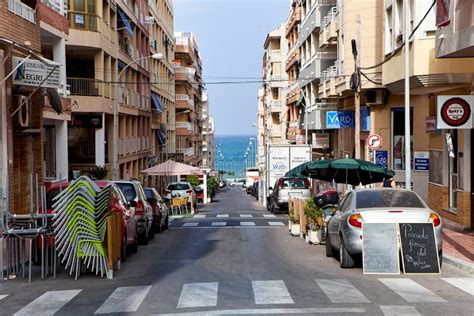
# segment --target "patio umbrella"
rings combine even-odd
[[[165,162],[144,170],[141,172],[149,176],[169,176],[190,175],[197,175],[202,174],[201,169],[196,167],[176,162],[172,160],[169,160]]]
[[[302,164],[292,169],[285,174],[285,177],[290,177],[307,178],[309,177],[309,173],[307,171],[307,167],[308,169],[311,165],[311,168],[327,168],[331,160],[313,160],[315,161],[310,161]]]
[[[308,163],[304,172],[306,172],[310,178],[328,181],[334,181],[337,183],[343,183],[353,185],[364,185],[381,182],[394,176],[394,172],[367,161],[358,159],[344,158],[344,159],[313,161]]]

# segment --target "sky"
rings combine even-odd
[[[174,0],[174,31],[193,32],[196,37],[203,65],[203,76],[205,82],[237,80],[257,80],[262,78],[262,71],[263,45],[268,33],[276,28],[286,20],[290,6],[290,0]],[[257,101],[259,82],[248,84],[206,84],[209,97],[210,112],[215,117],[215,134],[220,135],[256,135],[257,127],[251,125],[257,123]]]

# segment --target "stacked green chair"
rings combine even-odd
[[[110,213],[109,207],[110,185],[101,190],[91,179],[85,176],[81,176],[69,186],[69,188],[60,193],[55,199],[53,224],[56,238],[56,246],[61,263],[65,263],[66,269],[70,269],[70,275],[74,274],[77,280],[82,269],[88,269],[93,272],[102,276],[107,273],[107,254],[105,241],[106,231],[106,220]]]

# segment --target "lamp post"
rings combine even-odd
[[[118,110],[120,94],[118,87],[120,84],[120,78],[123,73],[132,65],[142,60],[151,58],[156,60],[160,60],[164,58],[163,53],[156,53],[149,56],[142,57],[135,60],[126,65],[117,76],[115,91],[115,97],[113,117],[113,180],[117,180],[117,170],[118,150],[117,146],[118,134]]]

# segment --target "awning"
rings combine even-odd
[[[164,108],[163,107],[160,96],[154,93],[151,94],[152,101],[156,108],[158,112],[163,113]]]
[[[120,18],[124,24],[127,31],[130,35],[132,35],[134,34],[133,29],[127,17],[123,11],[119,9],[117,9],[117,11],[119,14]]]
[[[161,146],[167,145],[166,144],[166,133],[164,133],[160,130],[157,130],[156,132],[158,139],[160,147]]]

